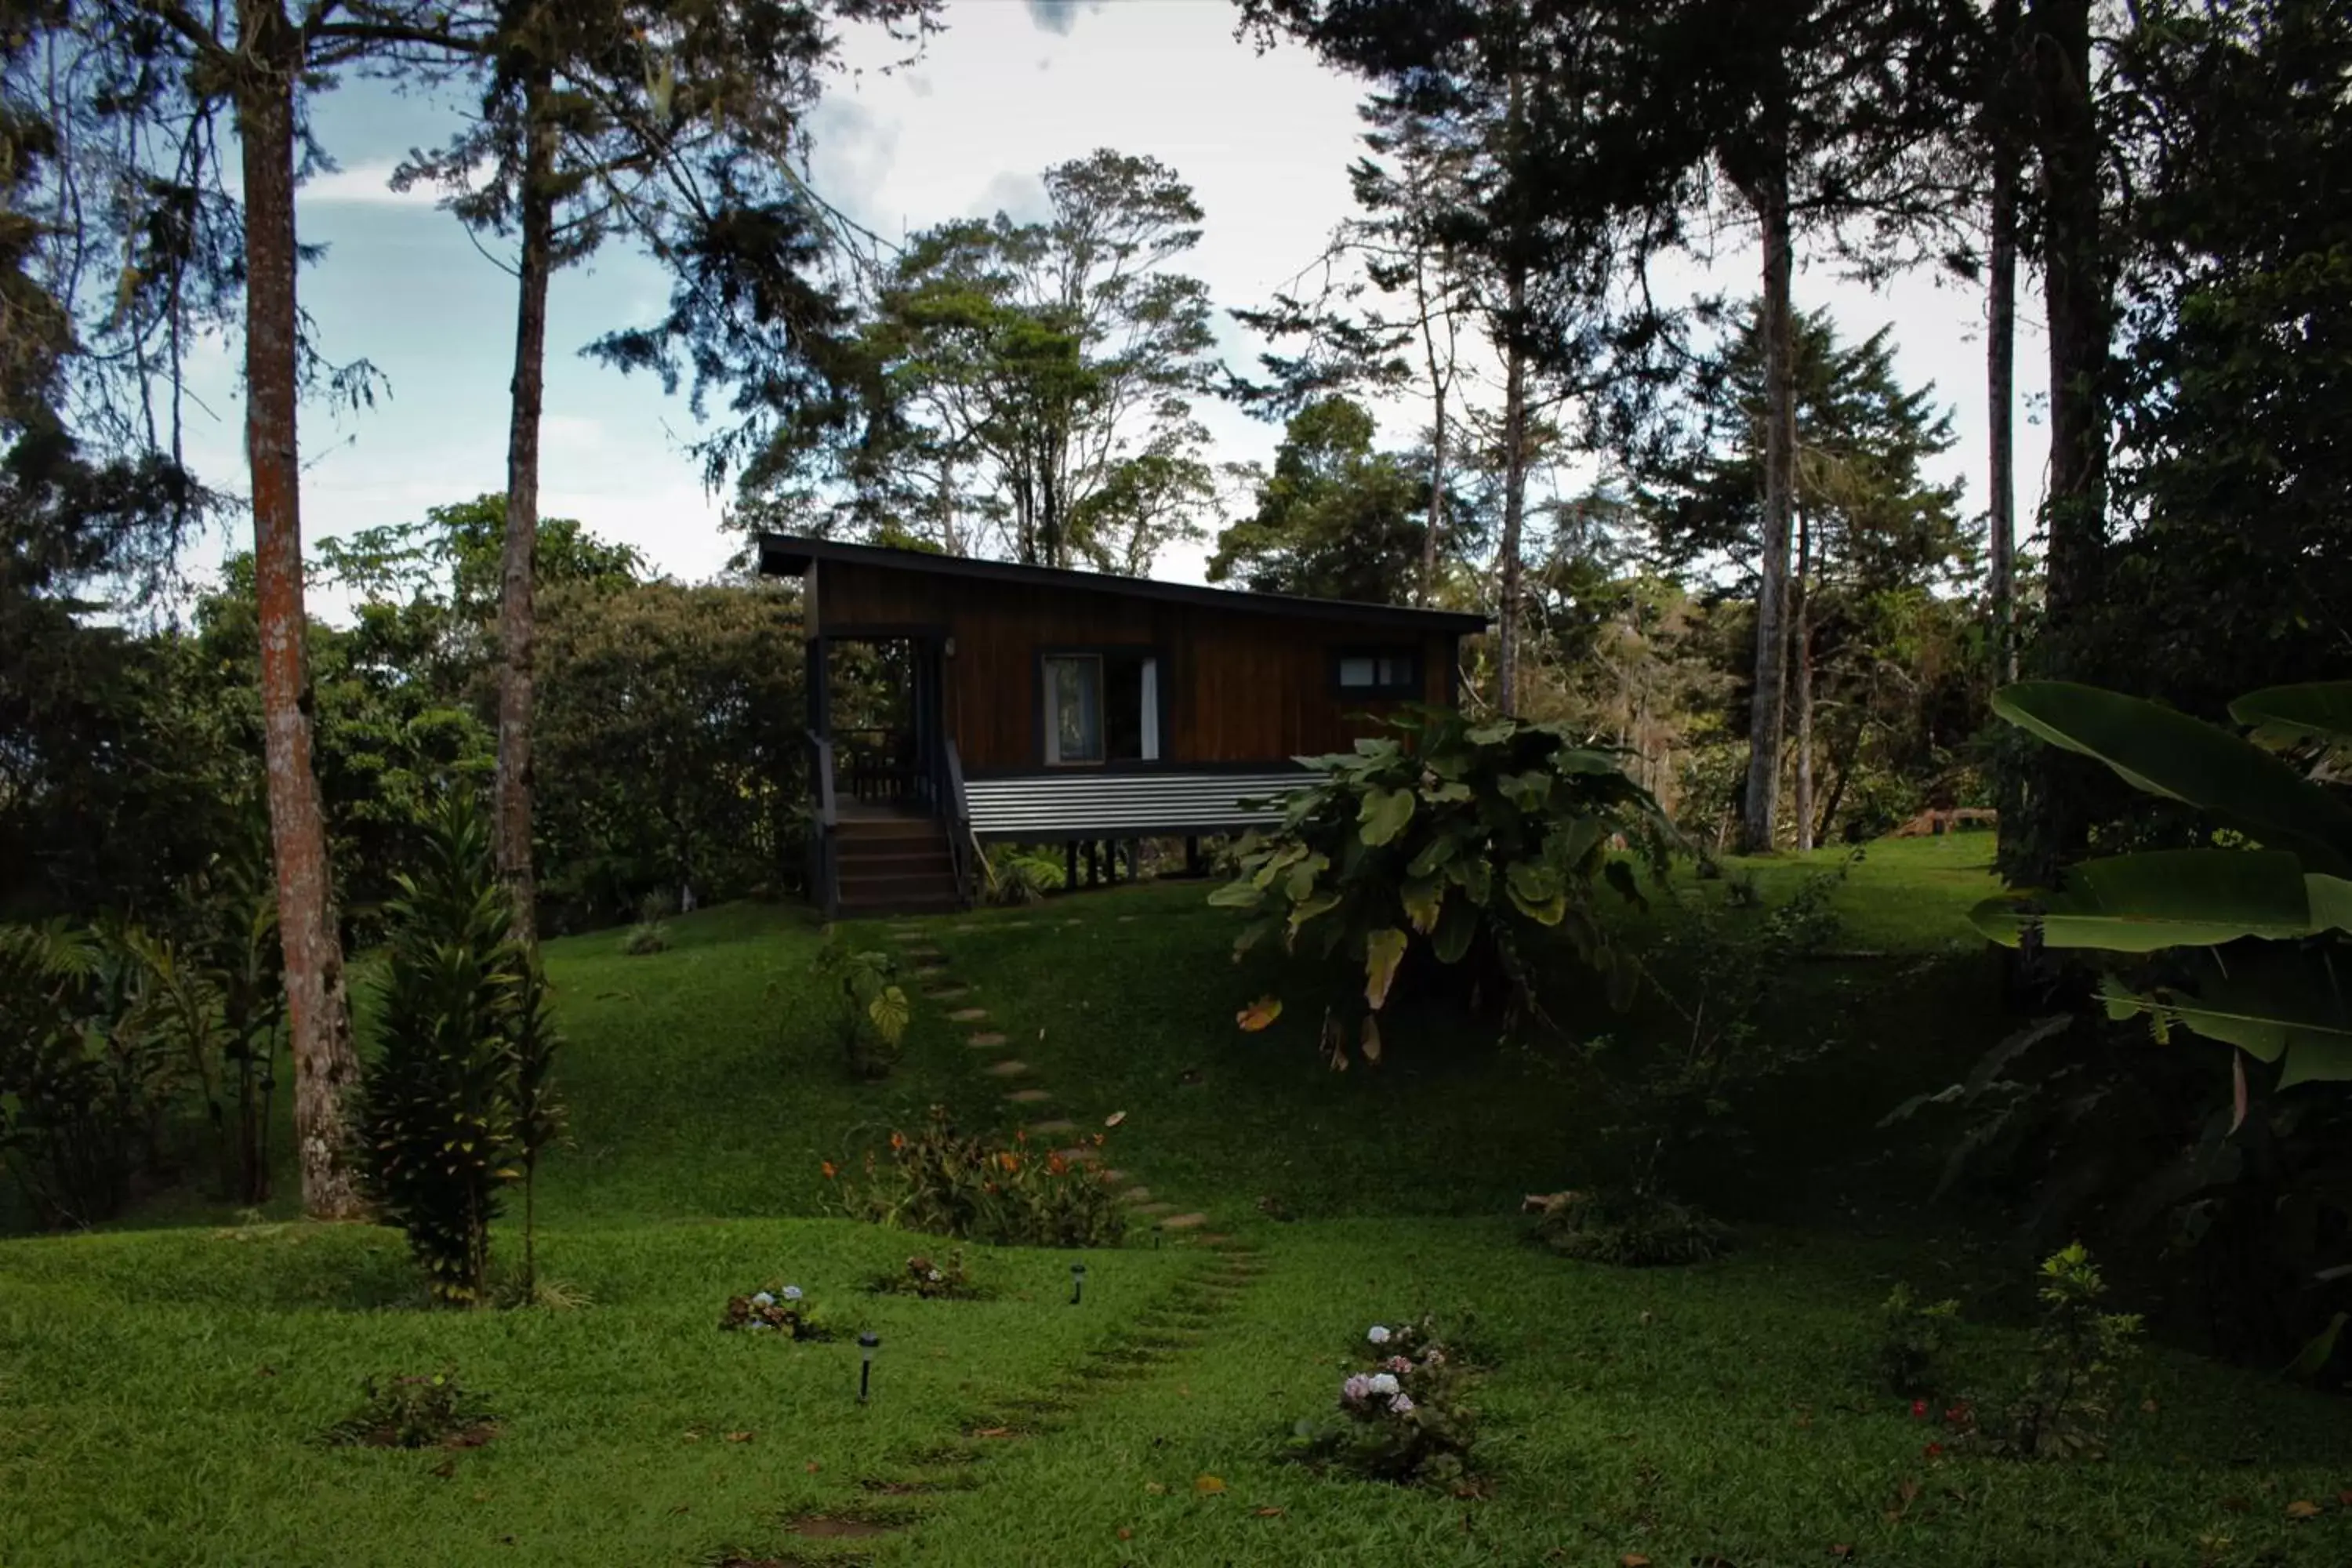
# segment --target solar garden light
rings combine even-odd
[[[869,1331],[859,1333],[858,1341],[861,1355],[861,1366],[857,1401],[861,1405],[868,1402],[870,1392],[870,1378],[872,1367],[880,1342],[878,1333]]]
[[[1070,1269],[1073,1284],[1073,1292],[1069,1302],[1074,1306],[1081,1303],[1084,1285],[1088,1267],[1082,1261],[1071,1263]]]

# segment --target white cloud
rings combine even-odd
[[[1036,174],[1005,170],[992,176],[966,210],[966,216],[989,219],[1003,212],[1019,223],[1042,222],[1051,217],[1051,204],[1041,179]]]
[[[432,207],[441,198],[438,187],[422,181],[404,191],[395,191],[389,184],[397,162],[383,158],[355,163],[326,174],[315,175],[301,187],[301,203],[349,205],[408,206]]]

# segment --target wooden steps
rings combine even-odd
[[[848,818],[836,823],[835,838],[839,914],[856,918],[951,911],[963,908],[944,824],[927,816]]]

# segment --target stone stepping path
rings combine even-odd
[[[1199,1243],[1224,1249],[1234,1245],[1230,1236],[1208,1230],[1209,1215],[1199,1211],[1180,1213],[1175,1203],[1155,1198],[1148,1185],[1129,1184],[1128,1172],[1101,1169],[1101,1147],[1091,1142],[1053,1150],[1055,1157],[1068,1163],[1094,1166],[1107,1182],[1121,1185],[1118,1199],[1134,1216],[1153,1221],[1157,1231],[1196,1233]],[[907,945],[901,951],[917,967],[920,992],[932,1001],[948,1002],[970,995],[971,987],[948,975],[949,956],[939,948],[921,942],[928,933],[921,926],[890,927],[889,935]],[[1040,1139],[1066,1137],[1080,1131],[1080,1123],[1064,1116],[1028,1122],[1024,1134]],[[1012,1090],[1002,1097],[1009,1106],[1032,1107],[1050,1103],[1055,1097],[1047,1088],[1034,1086]],[[982,1068],[983,1074],[1003,1080],[1030,1076],[1034,1069],[1019,1058],[1004,1058]],[[965,1043],[970,1049],[997,1049],[1010,1043],[1006,1031],[982,1028],[968,1035]],[[946,1012],[949,1022],[973,1025],[990,1020],[987,1008],[967,1005]],[[979,922],[966,921],[951,928],[968,933],[984,929]],[[1084,925],[1085,921],[1073,916],[1061,921],[1065,928]],[[1025,920],[999,922],[1003,929],[1034,924]],[[1139,917],[1126,913],[1116,917],[1119,923],[1131,923]]]

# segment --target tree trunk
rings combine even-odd
[[[2032,0],[2027,23],[2042,212],[2042,263],[2050,362],[2051,439],[2044,527],[2047,543],[2043,615],[2034,661],[2037,675],[2063,678],[2073,672],[2072,636],[2083,613],[2097,605],[2105,538],[2106,413],[2104,395],[2108,357],[2109,297],[2102,237],[2100,144],[2091,96],[2091,0]],[[2086,833],[2069,759],[2054,748],[2042,748],[2029,764],[2018,826],[2024,849],[2013,861],[2014,873],[2043,886],[2083,849]]]
[[[1423,554],[1419,603],[1424,608],[1433,603],[1444,521],[1444,491],[1446,477],[1445,387],[1437,380],[1433,349],[1432,363],[1433,415],[1431,478],[1432,489]]]
[[[1741,829],[1741,849],[1748,853],[1768,853],[1775,848],[1784,717],[1790,526],[1794,484],[1794,405],[1792,322],[1792,237],[1784,148],[1777,148],[1770,167],[1747,195],[1759,217],[1763,254],[1763,325],[1766,363],[1765,490],[1751,705],[1750,747]]]
[[[1415,269],[1416,303],[1423,338],[1425,360],[1433,397],[1431,491],[1417,604],[1426,608],[1433,600],[1444,526],[1447,456],[1446,399],[1449,376],[1440,366],[1423,259],[1417,256]]]
[[[295,90],[302,62],[302,40],[278,0],[239,0],[237,110],[245,207],[247,435],[253,513],[267,785],[295,1085],[294,1117],[305,1213],[320,1219],[349,1219],[362,1214],[349,1121],[349,1098],[358,1076],[320,796],[311,760],[311,729],[306,670],[297,407],[299,335],[295,205]]]
[[[1525,301],[1525,267],[1515,264],[1508,280],[1509,337],[1506,344],[1505,471],[1504,517],[1500,547],[1497,622],[1497,708],[1505,717],[1517,713],[1520,608],[1523,570],[1521,556],[1527,470],[1526,411],[1526,356],[1518,341]]]
[[[1996,682],[2006,685],[2017,677],[2014,592],[2015,490],[2013,417],[2019,155],[2014,121],[2016,98],[2010,87],[2019,22],[2019,0],[1995,0],[1992,15],[1995,81],[1987,108],[1991,158],[1988,271],[1989,583]]]
[[[2032,12],[2033,81],[2044,215],[2042,259],[2049,339],[2052,433],[2048,514],[2047,610],[2053,628],[2063,628],[2076,612],[2096,602],[2098,568],[2104,549],[2107,426],[2104,394],[2108,355],[2109,312],[2101,229],[2100,147],[2091,97],[2091,0],[2036,0]]]
[[[535,66],[524,83],[525,161],[520,190],[520,225],[518,317],[511,392],[499,637],[501,654],[497,770],[498,856],[500,872],[514,899],[518,934],[527,945],[536,943],[536,899],[532,848],[532,715],[535,654],[535,570],[547,303],[553,258],[555,127],[547,110],[551,81],[545,66]]]
[[[1798,557],[1791,586],[1791,621],[1790,640],[1793,660],[1793,715],[1796,748],[1793,808],[1799,852],[1814,848],[1813,803],[1814,784],[1812,659],[1811,651],[1808,580],[1811,562],[1809,525],[1801,510],[1796,519]]]

